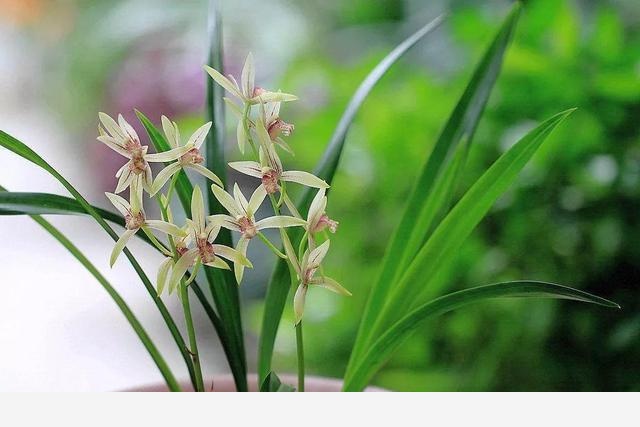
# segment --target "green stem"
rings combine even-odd
[[[188,288],[183,278],[180,284],[181,297],[186,326],[188,334],[191,355],[196,375],[195,391],[201,392],[204,391],[204,385],[202,371],[198,351],[196,336],[190,306]]]
[[[179,175],[180,171],[179,169],[173,176],[171,180],[169,188],[168,188],[166,205],[164,209],[167,210],[169,209],[171,201],[174,191],[177,179]]]
[[[153,245],[162,253],[167,256],[173,256],[173,253],[167,250],[164,245],[161,244],[155,236],[148,228],[143,226],[142,229],[143,231],[147,236]]]
[[[34,215],[30,217],[35,221],[55,238],[94,276],[117,305],[149,353],[165,380],[170,391],[181,391],[180,387],[178,383],[166,362],[143,327],[133,313],[126,303],[119,294],[96,268],[72,242],[50,223],[40,216]]]
[[[296,333],[297,360],[298,364],[297,368],[298,372],[298,392],[304,392],[304,378],[305,374],[304,357],[303,335],[302,328],[302,321],[295,325]]]
[[[287,259],[287,256],[284,254],[273,245],[262,232],[258,232],[257,234],[260,239],[264,242],[267,247],[279,257],[283,259]]]

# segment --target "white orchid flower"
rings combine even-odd
[[[180,148],[188,149],[183,155],[178,158],[176,162],[169,165],[159,172],[151,187],[150,195],[153,196],[159,191],[170,178],[183,169],[190,169],[204,176],[218,185],[223,186],[222,182],[216,175],[201,164],[204,160],[200,150],[213,123],[208,122],[197,129],[183,146],[181,142],[179,130],[177,124],[171,121],[164,115],[161,118],[164,132],[167,139],[173,150]]]
[[[329,218],[325,212],[327,204],[326,189],[323,188],[319,189],[310,206],[308,211],[306,228],[310,236],[313,234],[320,232],[328,228],[331,233],[335,233],[339,224],[338,222]]]
[[[284,171],[280,160],[272,145],[261,144],[260,153],[261,162],[247,161],[230,162],[228,166],[242,173],[253,177],[260,178],[267,194],[274,194],[280,190],[280,181],[293,182],[307,186],[317,188],[328,188],[329,186],[325,181],[308,172],[302,171]]]
[[[295,324],[297,324],[302,320],[306,296],[309,286],[316,286],[324,288],[341,295],[349,296],[353,295],[335,280],[325,276],[314,277],[328,251],[331,242],[327,239],[323,244],[312,250],[307,250],[299,264],[290,245],[285,245],[285,249],[290,260],[297,274],[300,282],[293,299],[295,318]]]
[[[113,266],[119,255],[127,244],[130,239],[137,231],[141,229],[153,240],[152,233],[149,229],[154,229],[176,237],[183,237],[186,235],[185,231],[173,224],[165,221],[157,220],[148,220],[146,218],[142,203],[142,187],[138,180],[133,180],[130,191],[130,203],[122,197],[112,193],[104,193],[115,207],[125,217],[125,231],[115,244],[110,257],[110,266]]]
[[[256,222],[255,217],[256,212],[264,200],[267,193],[262,185],[258,186],[248,201],[243,194],[237,184],[234,185],[233,197],[222,188],[212,185],[211,188],[215,196],[224,208],[228,211],[230,215],[222,214],[209,216],[208,218],[211,223],[231,230],[240,232],[241,236],[236,246],[236,250],[246,257],[248,245],[250,240],[257,235],[260,230],[272,228],[280,228],[296,226],[302,226],[306,224],[305,220],[289,216],[274,216],[262,219]],[[242,264],[238,263],[234,265],[234,274],[239,285],[243,277],[244,267]]]
[[[130,160],[116,172],[116,177],[118,181],[115,193],[119,193],[128,188],[136,177],[141,177],[142,187],[150,193],[153,178],[149,162],[169,162],[177,159],[189,151],[189,147],[178,147],[162,153],[147,154],[148,146],[142,146],[139,137],[131,125],[119,114],[117,122],[107,114],[100,112],[99,117],[101,124],[98,129],[100,134],[97,139],[118,153]]]
[[[180,280],[186,272],[188,268],[198,263],[217,268],[226,269],[230,269],[229,265],[221,258],[225,258],[235,264],[240,264],[246,267],[252,268],[251,262],[242,254],[236,250],[223,245],[213,243],[220,230],[220,226],[211,222],[207,222],[205,217],[203,196],[198,186],[195,186],[193,191],[191,203],[191,220],[187,220],[188,229],[192,239],[195,243],[195,247],[191,249],[186,249],[186,245],[180,252],[181,256],[173,267],[169,284],[170,287],[175,288]]]
[[[298,99],[295,95],[278,92],[268,91],[260,87],[255,86],[255,68],[253,59],[253,55],[249,53],[245,61],[242,71],[240,85],[233,76],[226,77],[216,70],[208,66],[204,67],[205,71],[221,86],[236,97],[240,99],[243,103],[252,105],[254,104],[270,102],[282,102],[293,101]]]

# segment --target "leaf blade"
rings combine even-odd
[[[556,284],[536,281],[513,281],[481,286],[463,290],[446,295],[419,306],[394,324],[374,342],[361,362],[354,368],[354,372],[350,379],[345,380],[344,391],[360,391],[366,386],[373,375],[399,346],[407,336],[431,317],[437,316],[473,303],[495,298],[540,297],[566,299],[590,303],[612,308],[620,308],[618,304],[600,297],[572,288]]]
[[[415,44],[438,27],[443,20],[443,16],[439,16],[411,35],[389,53],[367,76],[353,95],[343,114],[321,159],[315,169],[315,175],[331,184],[340,159],[349,127],[360,107],[370,92],[379,80],[394,63]],[[271,370],[271,363],[277,331],[291,285],[286,261],[278,260],[271,277],[265,298],[265,309],[263,318],[258,350],[258,372],[260,383],[264,380]],[[308,188],[303,194],[298,205],[298,210],[305,216],[314,195]],[[298,230],[289,231],[292,241],[299,241],[303,234]]]

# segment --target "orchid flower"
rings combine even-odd
[[[194,186],[191,203],[191,220],[187,219],[187,224],[191,238],[195,243],[195,247],[188,250],[186,245],[177,251],[182,255],[173,267],[169,283],[170,287],[175,287],[186,272],[188,268],[198,263],[217,268],[226,269],[230,269],[228,264],[221,257],[231,261],[235,264],[240,264],[246,267],[252,268],[251,262],[242,254],[236,250],[223,245],[213,243],[220,230],[220,226],[210,222],[207,223],[205,216],[203,196],[198,186]]]
[[[307,222],[301,219],[289,216],[272,216],[255,222],[255,214],[267,195],[263,185],[258,186],[248,201],[243,194],[237,184],[234,184],[233,197],[223,189],[214,185],[210,186],[215,196],[224,208],[228,211],[230,215],[223,214],[213,215],[208,217],[211,223],[231,230],[240,232],[241,236],[236,246],[236,250],[246,257],[247,249],[250,240],[257,235],[260,230],[271,228],[280,228],[305,225]],[[244,266],[238,263],[234,267],[235,276],[238,284],[242,281]]]
[[[177,124],[171,121],[163,115],[161,119],[164,132],[167,140],[173,149],[183,148],[188,150],[175,162],[169,165],[159,172],[151,188],[150,195],[153,196],[159,191],[170,178],[183,169],[191,169],[204,176],[218,185],[223,186],[222,182],[216,175],[201,164],[204,160],[200,150],[212,125],[211,122],[206,123],[195,131],[184,146],[181,143],[179,130]]]
[[[101,124],[98,129],[100,134],[97,139],[118,153],[130,160],[116,172],[116,177],[118,181],[115,193],[119,193],[129,187],[136,176],[142,176],[142,187],[147,191],[151,191],[152,181],[152,172],[148,162],[166,162],[176,160],[189,151],[189,147],[178,147],[165,152],[153,154],[147,154],[148,146],[142,146],[135,130],[120,114],[117,122],[107,114],[100,112],[99,117]]]
[[[241,74],[240,85],[233,76],[226,77],[216,70],[208,66],[204,67],[205,71],[222,87],[246,104],[251,105],[268,102],[280,102],[293,101],[298,99],[296,96],[280,92],[276,92],[268,91],[260,87],[255,86],[255,68],[253,59],[253,55],[249,53],[245,61]]]
[[[174,225],[168,222],[159,220],[148,220],[146,218],[142,203],[142,187],[139,180],[132,181],[130,192],[130,203],[122,197],[112,193],[104,193],[115,207],[125,217],[125,231],[116,243],[111,254],[110,261],[110,266],[113,266],[119,255],[127,244],[129,240],[137,231],[141,229],[148,235],[150,239],[154,240],[155,238],[149,229],[154,229],[176,237],[182,237],[186,235],[185,231]]]
[[[330,219],[327,215],[325,211],[327,203],[326,189],[322,188],[319,189],[310,206],[307,217],[306,228],[310,236],[313,234],[320,232],[328,228],[331,233],[335,233],[339,224],[338,222]]]
[[[285,244],[285,249],[290,260],[297,274],[300,282],[293,299],[295,318],[295,324],[297,324],[302,320],[306,296],[308,289],[311,285],[325,288],[340,295],[351,296],[350,292],[333,279],[325,276],[315,277],[315,273],[320,267],[322,261],[328,252],[330,241],[326,240],[323,244],[312,250],[306,250],[299,264],[290,244]]]
[[[261,107],[261,116],[258,120],[258,124],[262,123],[266,130],[270,140],[272,142],[293,156],[294,153],[290,146],[279,135],[290,136],[296,126],[286,122],[279,117],[280,102],[271,102]],[[225,97],[224,100],[230,110],[238,118],[237,131],[236,129],[238,145],[241,153],[244,154],[244,148],[248,139],[244,126],[244,115],[240,108],[231,100]],[[247,118],[248,128],[256,128],[257,124]]]
[[[230,162],[228,166],[242,173],[253,177],[260,178],[267,194],[274,194],[280,190],[280,181],[294,182],[311,187],[320,188],[328,188],[329,186],[325,181],[308,172],[300,171],[284,171],[280,160],[272,145],[261,144],[260,153],[260,163],[253,161],[246,161]]]

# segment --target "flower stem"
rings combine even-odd
[[[190,351],[196,375],[195,391],[200,392],[204,391],[204,385],[202,372],[199,357],[195,332],[190,306],[189,299],[188,288],[183,278],[180,284],[181,297],[189,341]]]
[[[298,392],[304,392],[304,378],[305,374],[304,359],[303,332],[302,334],[302,320],[295,325],[296,333],[296,344],[297,350],[298,372]]]
[[[267,247],[279,257],[283,259],[287,259],[287,256],[284,254],[273,245],[267,238],[263,233],[259,232],[257,234]]]

